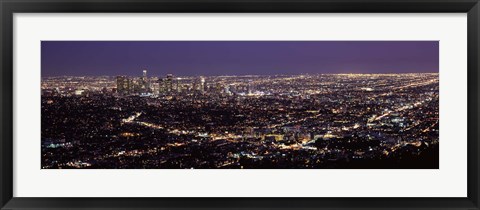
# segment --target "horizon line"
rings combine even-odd
[[[176,76],[189,77],[199,77],[203,76],[208,77],[231,77],[238,76],[242,77],[251,76],[284,76],[317,75],[379,75],[402,74],[439,74],[439,72],[402,72],[400,73],[315,73],[293,74],[256,74],[234,75],[178,75]],[[52,77],[114,77],[118,76],[137,77],[142,77],[141,73],[135,76],[136,75],[130,75],[121,74],[117,75],[69,75],[47,76],[41,76],[41,78]],[[171,73],[170,73],[166,73],[161,76],[164,76],[169,74],[176,75]],[[150,77],[159,77],[158,75],[154,75],[152,76],[147,76]]]

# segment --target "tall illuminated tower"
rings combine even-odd
[[[252,81],[253,80],[249,79],[247,85],[247,90],[248,94],[252,94],[253,90],[252,85]]]
[[[181,90],[180,82],[181,78],[179,77],[177,77],[175,83],[176,83],[175,86],[176,92],[179,93],[183,90]]]
[[[165,86],[166,92],[171,92],[173,89],[173,75],[171,74],[167,74],[165,82]]]
[[[205,79],[202,75],[202,77],[200,77],[200,92],[203,93],[204,93],[205,89]]]
[[[130,90],[130,83],[129,79],[125,76],[118,76],[116,77],[117,89],[117,93],[121,95],[125,95],[129,94]]]

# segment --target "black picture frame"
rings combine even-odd
[[[480,150],[478,140],[480,130],[478,122],[479,118],[479,69],[479,35],[480,5],[478,0],[323,0],[233,0],[229,1],[213,0],[87,0],[0,0],[1,14],[1,82],[0,87],[1,111],[0,115],[1,121],[0,132],[1,136],[0,153],[1,157],[0,168],[0,203],[1,209],[156,209],[371,209],[376,208],[409,209],[479,209],[479,154]],[[170,13],[200,12],[225,13],[256,13],[260,12],[273,13],[316,13],[320,12],[337,13],[411,13],[468,13],[468,18],[468,181],[468,196],[464,198],[342,198],[39,198],[13,197],[13,139],[13,113],[15,106],[13,99],[13,13],[85,13],[151,13],[155,12]]]

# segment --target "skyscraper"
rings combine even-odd
[[[173,90],[173,75],[171,74],[167,74],[166,78],[164,82],[165,82],[165,91],[169,93],[171,93]]]
[[[117,89],[117,93],[121,95],[128,95],[130,92],[130,79],[125,76],[118,76],[116,77]]]
[[[175,83],[175,89],[177,93],[181,93],[182,89],[180,83],[181,78],[179,77],[177,77]]]
[[[147,76],[147,70],[143,70],[143,75],[141,79],[141,92],[145,93],[150,92],[150,83]]]
[[[200,92],[203,94],[205,91],[205,79],[202,75],[202,77],[200,77]]]
[[[158,94],[164,94],[166,91],[166,79],[162,78],[158,78],[157,82],[159,87]]]
[[[222,93],[222,88],[223,90],[222,85],[222,84],[218,82],[215,84],[215,92],[218,94]]]

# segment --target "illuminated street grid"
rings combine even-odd
[[[172,74],[149,77],[146,70],[137,77],[120,76],[90,77],[42,77],[42,97],[41,101],[42,125],[42,169],[73,168],[139,168],[156,169],[205,168],[243,169],[326,168],[342,169],[357,168],[438,168],[439,122],[439,75],[435,73],[395,74],[324,74],[248,76],[208,76],[178,77]]]

